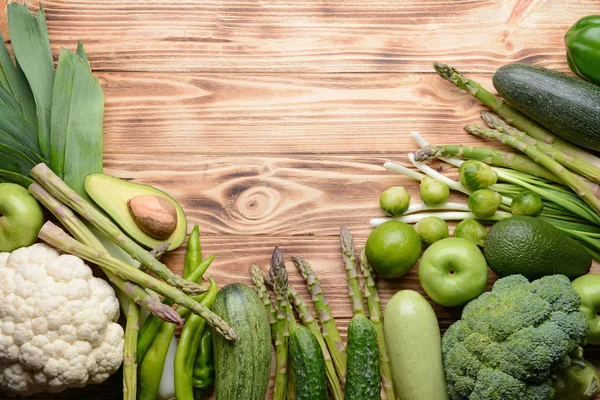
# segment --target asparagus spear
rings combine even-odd
[[[310,294],[321,323],[323,331],[323,337],[327,345],[340,380],[344,381],[346,373],[346,349],[341,337],[329,305],[324,297],[319,280],[309,264],[300,257],[293,257],[294,264],[305,280],[308,286]]]
[[[343,260],[345,265],[346,273],[346,277],[349,289],[349,294],[353,316],[359,314],[365,315],[362,293],[356,266],[354,239],[348,229],[342,225],[340,235],[340,240]]]
[[[140,325],[139,326],[140,310],[138,305],[131,301],[128,301],[127,317],[125,331],[123,362],[123,400],[136,400],[137,396],[137,343]]]
[[[29,186],[29,190],[33,197],[37,199],[47,209],[73,234],[73,236],[86,245],[101,251],[106,251],[103,245],[98,239],[89,229],[69,208],[65,206],[38,184],[34,183]],[[128,281],[108,271],[104,271],[111,283],[112,283],[136,303],[161,319],[170,322],[178,324],[184,323],[177,313],[170,307],[161,303],[160,299],[156,296],[149,293],[140,286],[134,283]]]
[[[447,157],[456,157],[464,159],[471,159],[478,160],[493,165],[512,169],[524,172],[558,183],[562,183],[556,176],[546,169],[529,158],[519,154],[507,152],[490,148],[456,145],[445,145],[425,146],[415,153],[415,161],[422,162],[436,158]]]
[[[180,288],[183,292],[196,294],[206,291],[206,287],[184,279],[173,272],[120,230],[117,225],[74,191],[65,183],[46,165],[42,163],[32,169],[30,174],[38,183],[59,200],[71,208],[103,233],[132,257],[151,270],[167,283]]]
[[[72,254],[95,264],[123,278],[136,283],[141,286],[154,291],[168,298],[207,320],[207,323],[228,340],[237,341],[237,336],[233,329],[220,317],[181,291],[125,263],[111,257],[108,253],[94,249],[81,243],[67,235],[64,231],[50,221],[44,224],[38,235],[40,239],[67,253]]]
[[[287,294],[288,290],[287,279],[287,272],[282,254],[278,247],[275,247],[271,260],[269,275],[269,279],[276,297],[275,316],[276,321],[274,326],[275,332],[276,364],[276,373],[275,378],[273,400],[285,400],[287,393],[288,345],[289,341],[289,328],[287,316]]]
[[[369,311],[369,317],[375,328],[377,333],[377,339],[379,347],[379,352],[380,370],[382,383],[382,387],[390,400],[395,398],[393,385],[393,381],[390,361],[388,353],[383,327],[381,302],[376,288],[374,272],[366,257],[364,248],[360,255],[360,263],[365,283],[364,287],[365,295]]]
[[[525,153],[535,161],[545,167],[556,175],[580,197],[597,212],[600,212],[600,200],[591,191],[588,185],[582,181],[560,164],[540,150],[517,137],[514,137],[492,129],[487,129],[472,125],[464,127],[466,131],[471,134],[497,140]]]
[[[469,79],[452,67],[448,65],[439,63],[435,63],[434,68],[440,76],[470,94],[490,109],[504,118],[512,125],[525,132],[536,139],[549,144],[571,155],[585,160],[591,164],[600,167],[600,161],[597,157],[558,137],[520,112],[516,110],[502,100],[491,93],[484,88],[478,83]]]
[[[570,155],[553,146],[529,136],[524,132],[511,126],[499,117],[490,112],[483,111],[481,114],[483,119],[489,127],[498,131],[509,135],[518,137],[529,144],[534,146],[567,168],[587,178],[596,183],[600,183],[600,169],[584,160]]]
[[[298,313],[300,319],[303,325],[310,330],[312,334],[316,337],[324,356],[326,373],[328,380],[330,390],[335,400],[343,400],[344,397],[342,389],[334,367],[331,355],[327,347],[320,329],[313,315],[300,294],[290,285],[288,288],[288,296],[293,303],[294,307]]]

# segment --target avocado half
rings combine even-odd
[[[183,210],[177,201],[162,191],[148,185],[133,183],[108,175],[100,173],[87,175],[84,181],[85,190],[95,203],[103,210],[133,239],[141,245],[151,249],[165,243],[170,243],[168,250],[176,249],[183,243],[187,232],[187,222]],[[175,206],[177,214],[177,225],[171,236],[164,240],[160,240],[150,237],[139,228],[131,215],[127,202],[132,198],[143,195],[150,195],[163,197],[169,201]]]

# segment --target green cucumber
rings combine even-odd
[[[327,383],[326,379],[324,357],[320,346],[317,340],[311,332],[303,326],[298,326],[290,336],[289,349],[294,379],[296,386],[296,400],[327,400]]]
[[[565,139],[587,149],[600,150],[600,87],[589,82],[569,76],[559,72],[524,64],[509,64],[499,68],[493,76],[493,85],[501,96],[511,105],[551,131]]]
[[[374,325],[365,315],[358,314],[352,318],[349,324],[348,329],[347,364],[347,374],[345,388],[345,400],[379,400],[381,395],[381,384],[379,358],[379,349],[377,339],[377,334]]]
[[[213,305],[213,311],[224,319],[235,331],[240,339],[236,342],[228,341],[218,334],[213,334],[213,343],[215,370],[215,381],[216,397],[220,400],[265,400],[270,377],[272,351],[269,318],[261,300],[253,289],[241,283],[232,283],[224,287],[218,292]]]
[[[442,360],[441,345],[441,337],[437,318],[433,309],[426,299],[417,292],[412,290],[401,290],[393,296],[387,305],[384,314],[384,331],[393,373],[393,379],[396,397],[405,400],[422,400],[426,399],[445,400],[449,399]]]

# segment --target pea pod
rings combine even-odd
[[[206,320],[193,314],[187,320],[181,332],[180,339],[175,357],[175,392],[178,400],[194,400],[193,371],[196,354],[202,338],[202,334],[206,325]],[[204,305],[211,308],[218,291],[217,286],[214,280],[210,278],[210,287],[205,297],[201,302]]]
[[[200,345],[196,353],[196,357],[194,363],[194,367],[192,379],[194,388],[202,390],[209,388],[214,382],[214,365],[212,341],[212,329],[205,329],[200,340]]]
[[[202,260],[202,254],[200,241],[199,236],[199,229],[198,225],[194,225],[193,229],[188,238],[186,254],[184,264],[184,278],[190,275],[193,270],[199,265]]]

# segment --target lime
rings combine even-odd
[[[419,236],[410,225],[397,221],[389,221],[379,226],[372,231],[367,240],[365,248],[365,253],[370,264],[379,275],[383,277],[392,278],[399,277],[405,274],[416,264],[421,252],[421,240]]]

